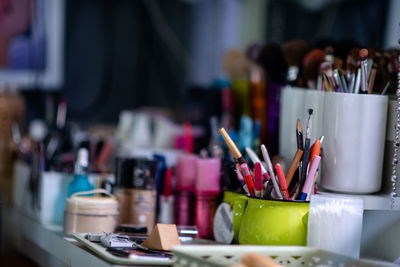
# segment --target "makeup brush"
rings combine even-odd
[[[342,82],[341,77],[339,71],[339,69],[336,64],[332,64],[333,79],[334,79],[336,87],[337,85],[341,92],[346,92],[344,84]]]
[[[288,84],[300,86],[300,80],[302,73],[302,63],[305,56],[310,50],[310,45],[306,41],[302,40],[291,40],[286,42],[282,46],[282,50],[283,56],[288,66],[288,69],[286,77]]]
[[[374,84],[377,72],[377,65],[378,64],[374,63],[371,70],[368,83],[368,94],[372,94],[374,90]]]
[[[237,147],[224,128],[220,128],[219,131],[225,141],[225,142],[233,155],[238,163],[242,164],[245,163],[247,164],[246,160],[245,160]]]
[[[304,185],[305,179],[306,179],[307,169],[309,158],[310,141],[311,137],[312,125],[312,119],[313,109],[309,109],[308,111],[309,115],[306,132],[306,135],[305,144],[303,157],[302,166],[300,182],[300,191],[301,191]]]
[[[232,79],[248,79],[249,77],[249,65],[245,55],[242,51],[238,50],[229,50],[224,54],[223,61],[223,67],[226,72],[227,72]]]
[[[277,82],[283,82],[286,80],[285,77],[287,70],[287,66],[282,53],[281,46],[276,43],[267,43],[261,49],[257,59],[257,63],[261,65],[264,69],[266,75],[269,80]]]
[[[326,46],[324,50],[325,54],[325,62],[332,63],[334,63],[334,48],[331,46]]]
[[[304,79],[306,80],[307,86],[307,87],[312,88],[316,88],[316,82],[318,78],[319,74],[319,68],[322,62],[324,62],[325,56],[325,52],[320,49],[312,49],[311,51],[307,53],[303,60],[303,67]]]
[[[361,49],[359,52],[360,63],[361,73],[361,92],[359,93],[366,94],[368,93],[368,87],[367,82],[368,84],[367,70],[367,66],[368,50],[366,49]]]
[[[327,62],[323,62],[321,65],[320,69],[322,74],[324,74],[328,81],[330,87],[332,91],[336,91],[336,84],[334,80],[333,75],[332,63]]]

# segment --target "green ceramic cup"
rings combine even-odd
[[[297,202],[274,200],[266,200],[247,197],[246,199],[240,198],[233,201],[233,211],[236,215],[236,226],[234,219],[233,228],[240,228],[237,236],[235,231],[235,237],[239,242],[239,244],[266,245],[283,245],[306,246],[307,240],[307,229],[309,206],[309,202]]]
[[[225,202],[231,205],[233,212],[233,221],[232,221],[234,236],[234,242],[238,244],[238,237],[241,223],[245,210],[247,203],[247,199],[246,195],[234,192],[228,191],[224,191],[223,200],[223,202]]]

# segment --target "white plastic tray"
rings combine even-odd
[[[109,262],[114,264],[129,265],[154,265],[158,266],[165,265],[172,265],[173,261],[172,259],[159,258],[153,257],[155,258],[143,257],[134,259],[130,258],[117,257],[106,251],[106,248],[99,244],[90,241],[86,239],[87,233],[78,233],[76,234],[72,234],[73,237],[84,244],[88,248]]]
[[[237,245],[233,246],[188,246],[172,247],[174,254],[174,266],[179,267],[195,267],[228,266],[236,264],[240,264],[240,259],[243,254],[250,252],[255,252],[272,258],[277,262],[285,266],[320,266],[365,267],[400,267],[390,262],[374,261],[370,260],[356,259],[322,250],[307,247],[281,246],[242,246]]]

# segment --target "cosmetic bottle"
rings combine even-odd
[[[68,188],[68,197],[75,193],[85,191],[89,191],[94,189],[94,186],[89,182],[88,175],[89,160],[88,151],[86,148],[80,148],[78,151],[77,159],[75,163],[73,180],[69,183]]]
[[[172,170],[168,168],[168,169],[165,170],[165,176],[163,188],[163,192],[160,199],[160,211],[159,222],[163,224],[173,224],[174,222],[174,197],[172,194]]]
[[[197,227],[199,234],[198,233],[199,238],[213,239],[213,225],[214,217],[218,203],[218,198],[220,191],[221,161],[217,158],[203,158],[201,159],[197,159],[196,165],[195,196],[195,224]]]
[[[130,204],[130,212],[129,223],[138,226],[146,226],[148,231],[147,233],[151,233],[154,227],[156,218],[156,182],[157,160],[153,159],[151,160],[143,158],[135,158],[132,171],[133,176],[132,177],[131,184],[128,184],[129,188],[128,188]]]
[[[175,223],[178,225],[193,225],[193,214],[194,184],[196,173],[196,164],[197,156],[192,154],[183,154],[178,157],[176,167],[176,180],[175,203]]]

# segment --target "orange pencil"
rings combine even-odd
[[[320,147],[321,143],[319,139],[317,139],[313,145],[311,149],[311,151],[309,161],[309,166],[311,166],[312,162],[315,157],[315,156],[319,156],[320,152]]]
[[[286,175],[286,184],[289,185],[290,185],[291,182],[294,174],[298,166],[300,161],[303,154],[303,150],[298,149],[292,161],[288,171]]]

